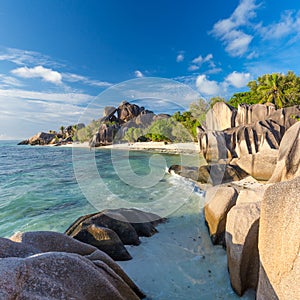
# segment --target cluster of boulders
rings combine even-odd
[[[236,113],[235,118],[238,122],[255,121],[254,123],[220,131],[226,134],[230,131],[235,134],[235,145],[230,145],[226,136],[222,143],[222,147],[226,145],[227,156],[218,156],[223,149],[205,148],[202,139],[199,144],[206,149],[206,158],[212,158],[216,161],[230,158],[232,153],[238,154],[234,160],[238,166],[251,175],[241,180],[213,186],[206,191],[204,212],[212,242],[226,247],[231,284],[238,295],[242,295],[249,288],[256,290],[257,299],[300,299],[300,291],[298,285],[300,281],[300,225],[299,221],[300,211],[300,123],[288,113],[292,111],[299,116],[299,107],[295,107],[278,111],[268,108],[264,110],[265,114],[253,115],[254,110],[247,107],[247,113],[240,116]],[[239,130],[250,133],[244,128],[251,128],[257,135],[239,135]],[[216,139],[210,144],[208,135],[203,134],[202,138],[206,139],[206,145],[219,145]],[[229,117],[232,110],[227,110],[228,119],[222,126],[232,125],[233,119]],[[256,119],[267,115],[268,120],[260,121]],[[214,126],[221,126],[217,121],[210,123]],[[271,131],[266,122],[273,123]],[[259,132],[255,131],[260,126],[265,129]],[[234,149],[244,149],[241,151],[230,152]],[[280,130],[276,132],[276,126],[280,126]],[[275,126],[275,119],[276,113],[278,117]],[[277,143],[272,139],[276,135]],[[216,174],[210,174],[210,178],[216,176]],[[262,182],[255,179],[269,181]],[[217,183],[222,183],[218,178]]]
[[[97,147],[101,146],[110,145],[114,143],[118,143],[124,136],[126,132],[129,128],[139,128],[143,129],[147,127],[151,124],[156,120],[164,118],[169,118],[170,116],[166,114],[161,114],[157,115],[150,111],[146,109],[135,104],[131,104],[126,101],[122,101],[118,107],[109,106],[105,107],[103,112],[103,116],[100,120],[100,126],[97,132],[93,136],[89,143],[91,147]]]
[[[150,236],[157,232],[155,226],[165,220],[154,214],[134,209],[119,209],[117,210],[108,210],[81,217],[77,220],[67,229],[66,234],[46,231],[28,232],[24,233],[18,232],[8,239],[0,237],[0,299],[34,299],[38,300],[47,299],[101,300],[122,299],[141,299],[145,297],[143,293],[118,265],[114,260],[122,260],[131,258],[123,244],[137,245],[140,243],[139,236]]]
[[[204,126],[198,128],[198,139],[201,153],[209,164],[222,163],[236,165],[255,178],[259,180],[268,180],[271,176],[274,170],[277,159],[279,146],[286,131],[295,123],[300,116],[300,106],[294,106],[275,110],[275,108],[272,104],[266,105],[261,104],[249,105],[240,105],[237,110],[222,102],[217,102],[208,113],[206,119]]]
[[[48,132],[40,132],[28,139],[22,141],[17,145],[55,145],[57,146],[73,142],[74,135],[75,135],[77,131],[85,127],[84,123],[79,123],[79,124],[67,126],[66,128],[62,127],[62,131],[58,132],[51,130],[47,133]]]
[[[114,299],[139,299],[144,298],[144,295],[134,283],[117,264],[105,253],[90,245],[78,241],[61,233],[49,232],[34,232],[20,233],[16,234],[9,239],[0,238],[0,299],[34,299],[38,300],[47,299],[69,299],[88,300],[105,299],[109,300]]]

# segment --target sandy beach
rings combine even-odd
[[[181,154],[181,153],[188,154],[192,154],[199,153],[199,147],[198,143],[178,143],[166,144],[163,142],[137,142],[135,143],[130,143],[116,144],[105,146],[98,147],[94,149],[108,149],[125,150],[148,151],[158,152],[162,153]],[[68,147],[85,148],[89,148],[88,142],[80,143],[75,143],[63,145],[59,147]]]

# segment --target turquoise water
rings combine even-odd
[[[94,212],[100,207],[95,208],[86,198],[77,182],[73,167],[73,154],[71,148],[18,146],[16,141],[0,141],[0,236],[7,237],[18,231],[43,230],[53,230],[63,232],[75,219],[84,214]],[[111,150],[99,150],[92,154],[96,159],[96,164],[102,179],[113,195],[126,200],[129,204],[150,202],[162,196],[175,185],[170,180],[170,175],[164,174],[159,182],[147,188],[134,188],[120,179],[112,163]],[[149,159],[152,153],[136,152],[131,151],[129,160],[135,173],[142,176],[150,173]],[[91,153],[87,148],[76,149],[76,158],[80,160],[85,167],[82,173],[77,177],[89,175],[88,165],[83,162],[85,158],[90,159]],[[100,206],[107,200],[99,187],[97,191],[97,183],[89,180],[87,189],[99,197]],[[179,162],[179,157],[175,155],[163,155],[167,165]],[[118,160],[127,160],[126,156],[121,152],[117,154]],[[164,172],[165,166],[159,165],[154,167]]]
[[[143,208],[158,213],[167,214],[168,222],[158,226],[159,232],[150,238],[141,238],[141,246],[126,246],[133,259],[126,262],[118,262],[151,300],[198,299],[240,299],[231,288],[228,274],[226,253],[222,247],[212,245],[205,225],[202,211],[204,200],[202,191],[196,188],[193,183],[179,176],[166,174],[165,169],[170,165],[180,163],[190,165],[197,165],[197,156],[161,155],[146,152],[98,150],[92,151],[82,148],[41,147],[17,146],[15,142],[0,141],[0,236],[8,237],[17,231],[51,230],[64,232],[73,221],[82,215],[106,208],[122,206]],[[255,293],[251,292],[241,298],[251,300],[255,299]]]

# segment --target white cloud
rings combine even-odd
[[[137,70],[134,72],[134,73],[137,78],[141,78],[144,77],[143,73],[141,71]]]
[[[255,10],[260,6],[256,4],[256,0],[241,0],[239,4],[230,17],[226,19],[220,20],[216,23],[215,23],[211,32],[214,36],[222,41],[225,46],[225,51],[229,53],[232,57],[241,56],[247,52],[250,44],[253,38],[253,36],[242,31],[241,28],[243,26],[250,25],[248,21],[256,16]]]
[[[181,52],[180,54],[178,54],[176,58],[176,62],[182,62],[184,60],[184,56]]]
[[[59,85],[60,84],[62,84],[62,75],[58,72],[51,69],[45,68],[42,66],[35,66],[37,67],[30,68],[26,67],[22,67],[12,70],[11,73],[17,76],[24,78],[42,78],[44,81]]]
[[[201,56],[203,55],[200,55],[192,60],[192,64],[189,66],[188,70],[190,71],[194,71],[200,69],[201,66],[205,63],[209,63],[209,66],[213,68],[215,67],[215,65],[212,59],[213,59],[213,55],[211,53],[209,54],[208,54],[204,57]]]
[[[250,73],[240,73],[236,71],[235,71],[231,73],[230,73],[225,79],[226,82],[231,85],[237,88],[245,87],[249,81],[250,81],[251,77]]]
[[[100,87],[108,87],[112,85],[112,84],[108,82],[95,80],[88,78],[88,77],[75,74],[67,73],[62,73],[62,76],[63,80],[70,82],[81,82],[88,85]]]
[[[217,82],[212,80],[207,79],[207,76],[205,75],[199,75],[196,80],[196,86],[200,93],[202,93],[208,96],[215,96],[220,94],[222,90],[222,89],[221,85]]]
[[[18,89],[0,89],[0,96],[9,98],[12,97],[12,98],[31,99],[46,101],[55,102],[60,102],[77,104],[81,104],[92,100],[94,97],[91,96],[86,94],[78,93],[53,93],[30,91]]]
[[[298,11],[295,15],[295,12],[287,10],[282,13],[281,17],[279,22],[270,24],[266,26],[258,25],[257,28],[260,33],[265,40],[270,40],[279,39],[287,36],[292,34],[292,35],[296,34],[299,35],[300,33],[300,11]]]

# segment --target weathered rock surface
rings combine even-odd
[[[214,185],[240,180],[247,177],[249,175],[239,167],[235,165],[223,164],[211,164],[209,165],[203,165],[198,168],[194,167],[189,167],[177,165],[172,165],[168,170],[169,173],[173,172],[184,177],[197,181],[200,183],[208,183]]]
[[[153,112],[146,109],[135,104],[131,104],[127,101],[123,101],[117,108],[112,106],[108,106],[104,108],[103,117],[100,121],[101,124],[98,130],[91,139],[89,143],[91,147],[96,147],[113,144],[115,142],[117,143],[124,135],[129,128],[134,128],[139,127],[144,128],[152,123],[156,116]]]
[[[275,106],[272,104],[258,104],[250,105],[246,104],[242,104],[238,106],[238,108],[235,120],[235,127],[242,125],[250,124],[253,123],[267,119],[267,118],[275,112]]]
[[[230,275],[231,284],[236,293],[241,296],[249,288],[256,290],[258,280],[259,268],[258,237],[258,233],[260,213],[260,204],[267,186],[261,185],[259,188],[241,190],[237,199],[236,204],[229,212],[227,215],[226,230],[225,236],[227,253],[228,267]]]
[[[157,232],[155,226],[162,222],[166,221],[153,213],[148,213],[135,209],[127,209],[121,208],[117,209],[105,210],[101,212],[80,217],[66,230],[66,234],[83,242],[96,246],[116,260],[124,260],[131,259],[130,255],[124,251],[126,249],[120,245],[121,241],[125,245],[139,245],[140,243],[139,236],[151,236]],[[117,236],[113,235],[112,230]],[[109,245],[113,246],[110,250]],[[105,229],[110,229],[106,231]]]
[[[287,129],[298,121],[291,116],[300,116],[300,106],[295,106],[281,109],[275,111],[271,110],[265,106],[256,106],[251,109],[258,111],[250,117],[252,118],[245,117],[245,119],[240,125],[222,130],[216,130],[212,131],[202,127],[198,127],[198,138],[200,149],[204,156],[207,162],[216,162],[222,160],[229,162],[232,158],[239,158],[248,154],[254,154],[263,150],[278,149],[282,138]],[[256,121],[248,124],[243,122],[253,121],[264,116],[268,117],[265,119]],[[248,111],[252,108],[247,107]],[[215,122],[219,122],[217,119]]]
[[[205,219],[209,229],[211,239],[214,244],[220,244],[225,246],[225,230],[226,224],[227,214],[231,208],[235,205],[238,194],[236,190],[232,187],[217,186],[211,188],[206,191],[204,211]]]
[[[29,144],[30,145],[45,145],[50,144],[53,139],[55,138],[55,134],[45,133],[46,132],[41,132],[32,137],[27,140],[25,140],[19,143],[19,145],[25,145]]]
[[[300,175],[300,122],[298,122],[291,127],[289,129],[285,134],[282,140],[281,144],[279,148],[278,162],[272,176],[268,182],[278,182],[287,180],[292,179]]]
[[[235,164],[253,177],[258,180],[262,180],[266,181],[270,179],[275,169],[277,161],[278,154],[278,150],[274,149],[270,149],[266,150],[263,150],[259,152],[252,154],[248,154],[243,156],[235,161]]]
[[[30,232],[26,233],[19,233],[10,238],[15,241],[0,238],[0,298],[3,299],[80,299],[84,300],[101,299],[139,299],[144,297],[143,293],[137,287],[117,264],[103,252],[92,246],[82,243],[63,234],[52,232]]]
[[[198,180],[200,183],[211,183],[212,185],[216,185],[229,182],[236,181],[240,180],[248,176],[248,174],[240,168],[238,166],[226,164],[213,164],[209,165],[205,165],[200,167],[199,169],[199,173]]]
[[[235,125],[236,110],[231,106],[227,104],[224,102],[217,102],[208,112],[206,115],[206,120],[205,122],[207,130],[219,131],[222,130],[229,128],[236,126]]]
[[[300,178],[298,175],[295,179],[274,184],[267,189],[264,195],[261,206],[261,215],[259,233],[260,272],[259,282],[257,292],[257,299],[280,299],[284,300],[293,299],[300,299],[300,291],[299,287],[300,277],[300,224],[299,220],[300,212]]]
[[[84,225],[76,227],[76,232],[73,233],[72,237],[78,240],[96,247],[107,254],[113,259],[119,261],[128,260],[132,259],[131,255],[127,251],[119,237],[114,231],[110,229],[105,227],[101,227],[94,224],[89,225]]]

